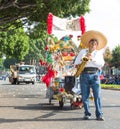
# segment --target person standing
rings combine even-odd
[[[91,116],[90,105],[89,99],[90,95],[90,89],[92,88],[94,99],[94,101],[96,109],[95,113],[96,117],[96,121],[97,120],[103,121],[104,119],[102,109],[101,98],[101,94],[100,77],[100,72],[102,68],[103,67],[105,62],[104,63],[103,53],[99,50],[105,48],[106,44],[107,44],[107,40],[106,38],[101,32],[93,30],[92,30],[85,32],[81,37],[81,42],[85,49],[82,49],[78,54],[74,63],[76,67],[81,64],[84,59],[85,56],[88,60],[85,65],[83,70],[80,75],[80,82],[82,97],[83,105],[85,112],[84,111],[85,117],[84,115],[83,119],[88,120],[89,120]]]

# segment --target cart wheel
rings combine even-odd
[[[60,102],[59,100],[59,106],[62,108],[64,105],[64,103],[62,99]]]
[[[49,100],[49,104],[51,104],[51,97]]]
[[[71,109],[72,111],[75,107],[73,103],[71,105]]]
[[[73,108],[73,104],[71,104],[70,107],[71,111]]]

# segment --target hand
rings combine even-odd
[[[92,60],[92,56],[91,53],[89,53],[85,56],[87,56],[89,60]]]

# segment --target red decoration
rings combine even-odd
[[[59,91],[61,92],[65,92],[65,89],[64,88],[60,88]]]
[[[73,35],[69,35],[70,38],[73,38]]]
[[[85,20],[83,16],[81,16],[80,21],[80,27],[82,28],[80,28],[82,32],[83,35],[85,31]]]
[[[47,21],[47,31],[49,35],[52,34],[52,30],[53,22],[53,14],[51,13],[49,13]]]
[[[40,59],[39,62],[41,66],[45,66],[46,65],[47,66],[48,65],[47,62],[43,61]]]
[[[48,46],[46,46],[45,48],[46,52],[48,50]]]
[[[48,74],[42,77],[42,82],[44,82],[48,88],[49,84],[50,86],[51,79]]]
[[[68,52],[62,52],[62,56],[68,56]]]
[[[77,37],[78,42],[81,38],[80,34],[78,37],[77,35]]]
[[[59,59],[59,55],[56,55],[55,58],[55,60],[58,60]]]
[[[75,56],[75,53],[74,52],[70,52],[70,56]]]
[[[42,77],[42,82],[44,82],[45,83],[48,88],[51,82],[51,79],[55,77],[54,76],[58,73],[52,69],[52,66],[49,66],[48,69],[48,71],[46,75]]]
[[[40,62],[40,65],[43,65],[43,62],[40,58],[39,64]]]

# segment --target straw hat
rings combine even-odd
[[[92,30],[85,32],[81,37],[81,42],[84,47],[88,48],[89,46],[89,41],[92,39],[97,39],[98,43],[98,45],[96,49],[99,50],[105,47],[107,43],[107,39],[101,32],[93,30]]]

